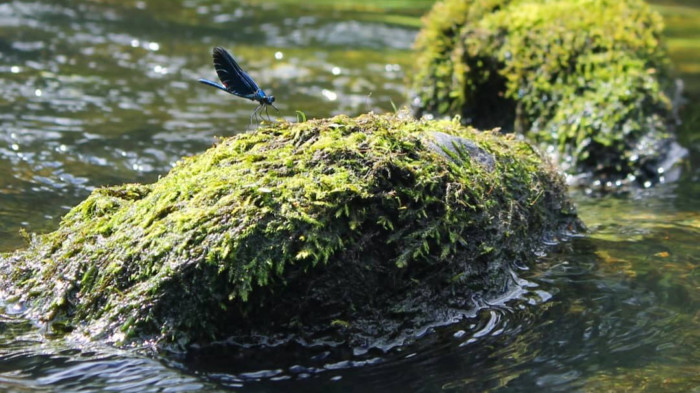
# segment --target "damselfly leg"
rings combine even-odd
[[[257,123],[258,117],[258,112],[262,105],[258,105],[253,112],[250,117],[250,125],[252,125],[254,119]]]

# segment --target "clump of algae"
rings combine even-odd
[[[0,256],[0,285],[13,300],[24,302],[31,317],[91,338],[125,344],[149,341],[184,346],[252,332],[334,332],[340,334],[381,334],[369,328],[371,320],[392,330],[401,326],[382,323],[392,314],[397,321],[418,315],[424,323],[436,318],[442,308],[468,307],[475,291],[502,291],[513,263],[528,263],[543,237],[551,238],[580,226],[561,180],[550,164],[526,143],[461,126],[458,121],[416,121],[403,113],[381,116],[370,114],[354,118],[343,116],[300,123],[278,123],[222,140],[203,154],[181,160],[165,177],[149,185],[130,184],[98,189],[65,216],[56,232],[33,236],[27,249]],[[438,146],[448,138],[464,142]]]
[[[589,176],[592,181],[654,181],[659,177],[658,168],[672,149],[673,138],[669,133],[671,104],[666,92],[670,87],[669,60],[662,40],[663,20],[641,0],[444,0],[437,3],[424,20],[424,26],[416,42],[418,57],[413,82],[418,104],[418,112],[452,116],[458,115],[478,127],[501,127],[505,130],[518,132],[557,153],[561,167],[571,174]]]

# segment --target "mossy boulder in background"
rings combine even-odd
[[[168,175],[151,185],[128,185],[99,189],[67,214],[56,232],[34,236],[27,249],[0,256],[0,282],[6,296],[27,306],[28,316],[88,337],[119,343],[138,343],[154,339],[160,344],[188,345],[236,336],[285,334],[297,338],[331,337],[355,344],[391,339],[402,332],[446,321],[473,307],[473,296],[504,293],[512,283],[514,266],[530,263],[543,240],[580,226],[558,174],[527,144],[489,132],[481,133],[450,121],[414,121],[404,114],[381,116],[367,115],[354,119],[342,116],[297,124],[280,123],[226,139],[203,154],[180,161]]]
[[[412,85],[416,95],[414,103],[419,114],[460,115],[465,122],[480,127],[500,127],[505,130],[523,133],[556,155],[558,163],[570,174],[602,182],[656,181],[662,171],[670,166],[666,156],[682,154],[669,133],[671,104],[664,90],[669,87],[669,60],[661,41],[662,19],[641,0],[445,0],[437,3],[424,20],[424,27],[416,41],[419,57]]]

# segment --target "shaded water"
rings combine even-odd
[[[0,251],[22,247],[19,227],[35,233],[55,229],[62,214],[100,185],[153,181],[182,156],[200,153],[220,137],[247,129],[254,104],[197,84],[198,77],[216,78],[210,60],[210,48],[218,44],[230,49],[267,92],[277,97],[282,117],[294,121],[298,109],[310,117],[392,111],[392,103],[405,103],[405,79],[413,61],[410,47],[417,30],[418,16],[430,6],[426,1],[375,2],[372,6],[311,0],[300,6],[292,1],[112,1],[108,0],[24,1],[0,3],[0,125]],[[516,298],[482,306],[480,313],[444,329],[429,331],[410,345],[389,352],[348,353],[340,363],[322,348],[270,348],[257,354],[207,353],[185,358],[148,358],[125,351],[49,338],[10,307],[0,314],[0,390],[23,392],[64,391],[417,391],[604,391],[700,391],[700,278],[697,272],[700,225],[698,152],[700,141],[700,7],[694,1],[675,0],[660,7],[668,22],[669,47],[689,93],[679,140],[692,151],[681,181],[636,194],[592,199],[575,193],[581,215],[592,233],[555,248],[536,267],[520,273],[524,292]]]

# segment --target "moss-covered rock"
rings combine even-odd
[[[416,41],[419,56],[413,84],[418,112],[440,115],[461,115],[465,121],[479,127],[501,127],[505,130],[520,132],[560,155],[559,164],[571,174],[590,174],[598,181],[655,180],[658,176],[658,168],[671,148],[672,139],[668,132],[670,102],[664,90],[669,84],[667,54],[661,42],[662,19],[641,0],[444,0],[437,3],[424,20],[424,27]]]
[[[510,283],[513,264],[529,263],[542,240],[579,225],[559,176],[528,144],[488,132],[480,133],[450,121],[416,121],[402,114],[385,116],[367,115],[354,119],[342,116],[297,124],[280,123],[226,139],[203,154],[180,161],[169,174],[152,185],[128,185],[99,189],[67,214],[56,232],[33,237],[27,249],[0,257],[0,281],[6,295],[25,304],[31,317],[95,338],[126,344],[150,339],[183,345],[220,339],[232,335],[288,333],[295,337],[333,336],[342,340],[388,337],[397,332],[450,319],[449,314],[472,308],[474,293],[502,293]]]

